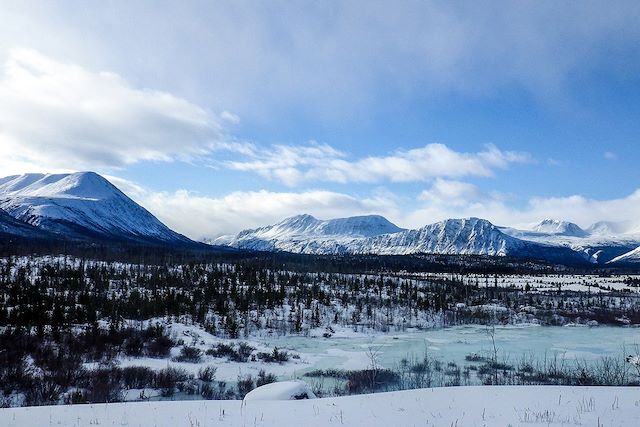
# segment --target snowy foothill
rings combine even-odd
[[[305,427],[338,425],[371,427],[382,426],[543,426],[605,426],[638,427],[640,419],[640,389],[636,387],[569,387],[547,386],[480,386],[425,389],[364,395],[306,400],[196,401],[153,402],[13,408],[0,410],[0,425],[5,427],[86,426],[172,427],[181,426],[252,426]]]

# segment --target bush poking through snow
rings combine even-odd
[[[258,376],[256,380],[256,387],[260,387],[264,385],[276,382],[277,380],[276,376],[274,374],[270,373],[267,374],[264,370],[260,370],[258,374]]]
[[[281,351],[275,346],[271,353],[261,352],[257,353],[257,358],[262,361],[268,363],[281,363],[289,361],[290,358],[288,353],[285,351]]]
[[[243,377],[241,376],[238,377],[237,386],[239,397],[243,398],[251,391],[255,388],[254,378],[249,374]]]
[[[199,369],[198,373],[198,377],[201,381],[209,383],[210,382],[214,381],[217,368],[212,366],[207,366],[207,367]]]
[[[187,346],[186,345],[182,347],[180,355],[174,358],[174,361],[180,362],[199,363],[201,359],[202,352],[199,348]]]
[[[231,361],[244,363],[248,361],[255,348],[244,342],[239,342],[237,349],[231,344],[220,343],[216,344],[206,351],[206,354],[213,357],[222,358],[226,358]]]

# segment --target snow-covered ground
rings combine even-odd
[[[306,427],[339,425],[372,427],[379,426],[550,426],[616,426],[637,427],[640,423],[640,387],[622,387],[482,386],[427,389],[333,398],[292,401],[192,401],[127,403],[0,409],[0,424],[4,427],[28,427],[61,426],[69,427],[98,426],[159,427],[250,426]]]
[[[169,367],[181,368],[192,374],[197,375],[199,370],[211,365],[216,368],[215,379],[230,382],[235,382],[239,376],[251,375],[255,376],[262,370],[282,378],[295,377],[295,373],[302,370],[310,370],[322,357],[307,354],[303,357],[292,347],[280,341],[273,345],[268,341],[253,338],[245,339],[228,339],[213,336],[196,325],[187,325],[183,323],[175,322],[169,323],[163,322],[169,335],[176,341],[181,340],[186,345],[198,348],[202,351],[201,361],[196,363],[175,361],[174,358],[180,354],[181,346],[171,348],[171,358],[131,357],[119,357],[116,362],[122,368],[130,366],[143,366],[158,370]],[[289,356],[289,361],[278,363],[268,363],[257,359],[244,362],[233,361],[223,357],[215,357],[204,354],[209,348],[220,343],[236,347],[240,343],[245,343],[254,348],[253,354],[260,352],[271,353],[276,346],[282,351],[286,351]],[[85,367],[90,369],[99,367],[99,363],[84,363]],[[156,323],[155,319],[144,323]]]
[[[625,283],[625,279],[640,279],[639,275],[614,275],[610,276],[559,274],[533,275],[526,274],[512,275],[492,275],[470,274],[460,275],[449,273],[424,273],[411,275],[427,279],[431,277],[446,278],[457,278],[469,285],[477,284],[481,287],[491,287],[496,285],[500,287],[512,287],[523,289],[528,285],[534,291],[559,290],[566,291],[589,292],[595,293],[602,292],[619,291],[623,290],[634,293],[640,293],[640,288],[632,286],[628,283]]]

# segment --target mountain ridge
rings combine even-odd
[[[236,236],[223,236],[213,241],[217,244],[231,246],[242,250],[273,251],[314,254],[366,254],[389,255],[429,254],[509,256],[561,260],[567,258],[573,262],[578,258],[585,262],[604,263],[634,248],[634,236],[629,236],[615,240],[608,240],[603,234],[593,235],[572,222],[547,219],[541,221],[528,230],[522,230],[497,226],[486,220],[474,217],[458,219],[448,219],[416,229],[409,230],[398,227],[378,216],[366,216],[353,218],[381,218],[397,229],[381,230],[366,236],[352,231],[345,233],[318,233],[315,227],[319,223],[329,223],[337,220],[319,220],[309,215],[297,215],[283,220],[276,224],[241,231]],[[339,221],[344,221],[350,218],[343,218]]]

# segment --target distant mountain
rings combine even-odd
[[[606,263],[640,245],[640,233],[629,232],[632,228],[628,223],[598,222],[584,230],[572,222],[547,219],[526,230],[522,230],[506,227],[500,227],[501,231],[511,236],[522,240],[539,243],[549,246],[569,248],[591,263],[600,264]]]
[[[630,262],[636,255],[640,242],[640,233],[626,231],[634,229],[629,224],[599,222],[585,230],[571,222],[547,219],[526,230],[498,227],[486,220],[478,218],[449,219],[412,230],[400,228],[378,214],[326,220],[321,220],[309,215],[297,215],[273,225],[243,231],[234,236],[224,236],[207,243],[243,250],[276,251],[309,254],[374,254],[385,255],[430,254],[503,256],[551,260],[555,262],[575,262],[579,260],[601,264],[609,262]],[[148,244],[205,246],[171,230],[145,209],[137,204],[100,175],[90,172],[66,174],[27,174],[0,178],[0,236],[5,242],[14,238],[26,239],[71,240],[86,242],[124,242]]]
[[[552,235],[557,235],[579,237],[585,237],[588,233],[576,224],[571,222],[555,220],[553,219],[544,219],[533,227],[532,231],[538,233]]]
[[[450,219],[413,230],[403,230],[380,216],[357,217],[323,221],[308,215],[301,215],[286,219],[274,225],[243,231],[236,236],[227,236],[217,239],[214,243],[227,245],[240,249],[266,251],[281,251],[311,254],[367,254],[390,255],[423,254],[476,255],[526,257],[557,260],[562,259],[574,262],[580,258],[571,250],[524,241],[508,235],[486,220],[477,218],[459,219]]]
[[[352,248],[369,238],[383,234],[399,232],[403,230],[381,216],[376,215],[360,216],[327,220],[319,220],[310,215],[303,214],[287,218],[276,224],[255,229],[244,230],[235,236],[223,236],[213,241],[213,244],[233,246],[239,249],[269,251],[284,251],[297,253],[318,254],[350,253]]]
[[[636,248],[612,259],[608,263],[612,264],[615,263],[619,264],[628,263],[640,263],[640,247]]]
[[[456,254],[462,254],[506,256],[514,253],[525,245],[519,240],[503,233],[489,221],[477,218],[469,218],[467,219],[451,219],[428,225],[419,229],[384,235],[370,239],[360,252],[384,254],[413,254],[417,253]]]
[[[145,209],[138,205],[103,177],[93,172],[82,172],[67,174],[29,174],[0,178],[0,208],[14,219],[39,230],[61,236],[66,239],[89,240],[112,240],[145,243],[184,244],[196,244],[189,239],[169,229]]]

